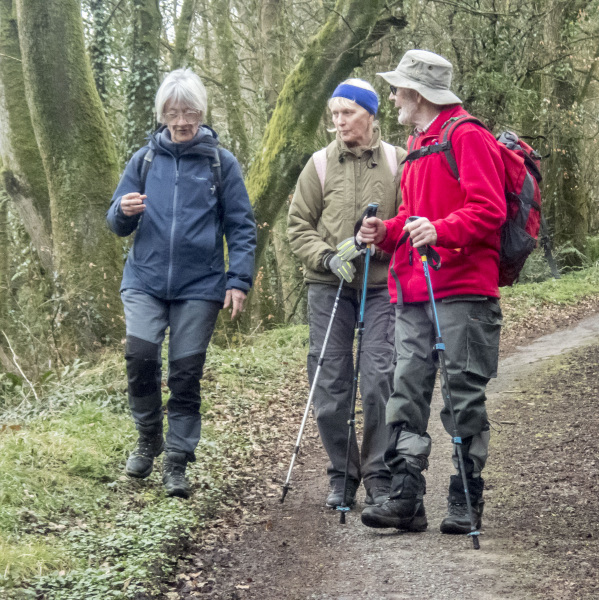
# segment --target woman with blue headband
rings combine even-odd
[[[328,103],[337,138],[311,157],[300,175],[289,212],[288,233],[292,249],[304,264],[304,278],[308,288],[310,343],[308,358],[308,375],[312,385],[340,281],[344,282],[313,398],[319,433],[330,461],[327,468],[330,484],[326,505],[332,509],[343,503],[348,423],[352,395],[354,330],[357,322],[363,276],[362,263],[354,243],[354,227],[370,202],[379,204],[377,216],[386,219],[396,215],[401,200],[399,183],[405,151],[382,141],[377,121],[378,95],[368,82],[358,79],[348,79],[336,88]],[[361,345],[360,392],[363,405],[363,432],[361,449],[353,439],[348,472],[347,506],[353,506],[361,481],[366,489],[366,504],[380,504],[388,498],[391,476],[382,459],[388,443],[388,432],[385,422],[385,407],[392,388],[394,345],[394,313],[386,286],[390,256],[376,249],[370,263],[364,332]]]

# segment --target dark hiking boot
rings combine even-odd
[[[141,431],[135,448],[131,453],[126,462],[126,475],[137,478],[147,478],[153,471],[154,458],[160,455],[164,449],[164,442],[162,430],[150,433]]]
[[[448,502],[448,514],[443,520],[440,526],[440,532],[447,534],[467,534],[471,532],[471,524],[461,477],[461,475],[453,475],[450,479]],[[475,528],[480,530],[482,523],[482,517],[484,506],[484,501],[482,498],[482,494],[484,486],[484,481],[481,477],[467,479],[468,486]]]
[[[390,482],[386,485],[377,485],[367,488],[366,493],[365,504],[369,506],[375,505],[379,506],[388,500],[390,493]]]
[[[393,499],[389,499],[380,506],[370,506],[364,509],[361,516],[362,523],[368,527],[375,528],[394,528],[417,532],[426,531],[428,524],[422,498],[411,497],[413,498]]]
[[[402,471],[394,474],[392,480],[389,498],[380,506],[368,506],[362,513],[362,521],[365,526],[377,528],[386,528],[391,527],[413,531],[424,531],[427,527],[427,521],[422,497],[426,494],[426,481],[418,467],[405,463]]]
[[[471,525],[467,505],[466,503],[454,503],[448,502],[448,514],[443,520],[440,526],[441,533],[448,534],[467,534],[471,532]],[[482,517],[484,506],[484,500],[479,500],[477,504],[472,504],[473,517],[475,522],[475,528],[480,530],[482,523]]]
[[[397,529],[405,529],[409,531],[425,531],[428,526],[422,498],[401,498],[397,500],[388,500],[379,506],[368,506],[362,512],[362,523],[368,527],[373,527],[376,529],[381,529],[387,527],[394,527]]]
[[[163,464],[163,483],[166,490],[167,496],[174,497],[188,498],[191,494],[191,487],[185,476],[186,466],[188,461],[187,456],[184,452],[168,452],[165,457]]]
[[[326,501],[326,507],[334,509],[338,506],[341,506],[343,502],[344,488],[344,480],[334,480],[331,485]],[[356,494],[359,484],[353,480],[348,480],[347,484],[346,501],[346,506],[351,507],[355,504]]]

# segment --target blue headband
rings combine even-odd
[[[339,84],[331,96],[331,98],[339,97],[348,99],[353,101],[373,115],[376,115],[378,108],[378,99],[377,94],[369,90],[349,84]]]

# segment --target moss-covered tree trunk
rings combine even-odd
[[[583,152],[581,117],[576,108],[580,106],[579,89],[571,56],[568,51],[572,29],[581,11],[589,4],[589,0],[553,0],[546,8],[544,35],[544,45],[548,57],[552,57],[555,61],[544,80],[543,96],[550,99],[553,118],[553,122],[548,123],[549,136],[554,150],[546,165],[546,185],[547,199],[553,211],[556,239],[560,243],[571,242],[576,249],[583,253],[589,224],[589,200],[587,190],[581,175],[580,158]],[[581,262],[573,253],[568,260],[575,266]]]
[[[128,156],[134,152],[145,143],[146,136],[155,129],[156,119],[154,112],[154,101],[159,82],[158,64],[160,56],[160,38],[162,23],[158,0],[131,0],[132,11],[131,36],[129,43],[129,59],[130,73],[127,79],[126,95],[127,103],[126,109],[127,117],[126,145]]]
[[[175,31],[175,37],[173,51],[171,58],[171,66],[172,70],[185,67],[189,65],[189,48],[188,48],[192,25],[196,12],[196,8],[197,0],[183,0],[180,14],[176,22]]]
[[[0,0],[0,156],[3,164],[2,177],[5,190],[16,207],[39,257],[41,263],[46,272],[50,274],[53,268],[52,253],[50,205],[47,183],[26,100],[14,0]]]
[[[252,200],[259,227],[256,265],[260,266],[260,259],[269,235],[270,228],[292,189],[306,160],[315,149],[314,144],[315,133],[329,97],[338,83],[349,76],[351,72],[365,60],[367,49],[387,32],[391,26],[405,26],[405,20],[381,14],[385,1],[338,0],[326,23],[308,45],[302,57],[285,82],[255,158],[248,175],[248,191]]]
[[[0,246],[4,251],[0,253],[0,330],[4,330],[8,306],[8,301],[9,297],[8,292],[9,271],[8,244],[7,215],[7,201],[2,189],[0,192]],[[13,366],[6,352],[6,341],[0,332],[0,370],[12,372]]]
[[[107,97],[107,71],[110,52],[110,32],[107,26],[107,21],[109,16],[107,0],[90,0],[89,4],[93,23],[92,39],[89,48],[90,59],[96,87],[102,101],[106,101]]]
[[[105,213],[118,179],[116,154],[85,51],[80,3],[76,0],[16,0],[19,33],[26,97],[48,184],[51,209],[54,265],[64,309],[59,318],[78,346],[92,347],[121,333],[118,291],[122,261],[120,247],[105,225]]]
[[[245,125],[245,119],[241,89],[240,77],[238,69],[239,59],[235,47],[235,41],[230,20],[230,0],[215,0],[214,4],[215,14],[215,30],[218,50],[221,62],[221,68],[222,92],[224,96],[227,116],[228,131],[231,138],[231,149],[242,165],[246,167],[249,157],[249,140]]]

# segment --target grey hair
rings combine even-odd
[[[328,99],[328,108],[332,111],[336,109],[351,108],[359,105],[349,99],[340,97],[337,97]],[[371,84],[364,80],[356,78],[351,78],[342,82],[340,85],[346,84],[365,89],[370,91],[376,94],[378,99],[378,94]]]
[[[190,68],[185,69],[178,69],[171,72],[165,77],[157,92],[155,100],[155,108],[157,121],[162,123],[162,116],[166,103],[170,101],[201,112],[202,116],[202,122],[207,110],[207,92],[199,76],[194,73]]]

